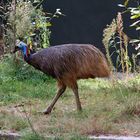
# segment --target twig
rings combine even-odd
[[[35,130],[30,120],[29,116],[28,116],[26,111],[24,107],[24,105],[20,107],[24,108],[23,109],[23,111],[28,122],[28,124],[29,124],[32,131],[35,135],[39,135],[38,134]]]

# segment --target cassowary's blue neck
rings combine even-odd
[[[32,54],[30,54],[28,49],[27,46],[23,46],[21,50],[24,56],[25,61],[28,61],[30,59],[30,55]]]

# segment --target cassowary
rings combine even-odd
[[[57,101],[62,94],[63,94],[67,87],[71,88],[75,96],[77,108],[78,110],[82,110],[82,109],[79,97],[78,90],[77,80],[79,79],[83,79],[101,77],[109,77],[110,73],[110,70],[107,62],[104,56],[99,49],[98,49],[92,45],[86,44],[67,44],[54,46],[44,49],[41,50],[35,53],[29,53],[31,52],[28,48],[26,44],[22,42],[19,42],[15,48],[14,52],[21,50],[24,56],[24,60],[35,68],[41,71],[46,74],[51,76],[56,79],[58,86],[58,91],[52,102],[44,112],[44,114],[49,114]]]

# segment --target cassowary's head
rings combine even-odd
[[[15,48],[13,52],[14,53],[20,50],[20,52],[21,50],[24,56],[28,56],[29,53],[28,52],[27,44],[26,44],[23,42],[19,40],[16,40],[16,44]]]
[[[16,40],[15,49],[14,47],[13,53],[15,53],[20,50],[22,49],[19,47],[20,43],[20,40]]]

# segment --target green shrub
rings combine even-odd
[[[7,57],[9,58],[5,58],[1,63],[0,61],[0,103],[1,105],[6,104],[10,102],[16,102],[19,100],[23,101],[22,100],[34,98],[46,99],[50,97],[52,98],[56,92],[55,93],[56,87],[54,86],[55,80],[48,76],[37,70],[36,70],[30,66],[28,64],[23,67],[20,66],[13,62],[13,57]],[[21,63],[24,63],[20,65],[22,65],[26,64],[22,61]]]

